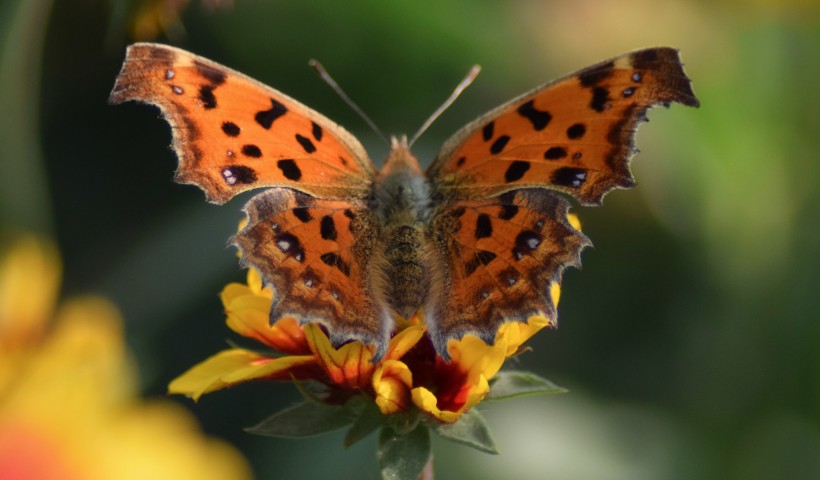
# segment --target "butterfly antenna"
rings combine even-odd
[[[481,68],[479,65],[473,65],[465,77],[457,86],[450,96],[424,123],[412,137],[408,146],[412,146],[415,142],[429,127],[457,98],[475,79],[479,73]]]
[[[353,100],[348,97],[338,84],[328,73],[318,60],[312,59],[307,62],[331,88],[336,92],[339,97],[365,121],[370,127],[388,146],[390,143],[387,138],[374,122],[370,118]]]

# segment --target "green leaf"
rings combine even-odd
[[[431,459],[431,444],[429,430],[426,426],[419,425],[417,428],[406,434],[398,434],[393,429],[385,427],[380,431],[377,454],[383,480],[417,480],[427,464]]]
[[[459,420],[452,424],[444,424],[436,427],[435,432],[442,437],[460,444],[465,445],[486,453],[493,454],[499,454],[497,450],[488,425],[481,414],[474,409],[461,416]]]
[[[353,424],[347,432],[344,439],[344,446],[349,447],[361,440],[384,424],[386,418],[381,412],[376,404],[371,401],[364,405]]]
[[[558,386],[548,380],[528,372],[512,371],[507,371],[497,374],[491,383],[490,392],[486,399],[489,400],[498,400],[516,397],[524,395],[544,394],[547,395],[565,393],[569,391]]]
[[[342,407],[327,406],[306,401],[298,404],[276,413],[255,426],[244,429],[249,433],[282,438],[301,438],[320,434],[341,428],[350,424],[353,420],[349,410]]]

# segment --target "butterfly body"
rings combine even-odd
[[[447,342],[471,332],[491,344],[501,324],[541,316],[555,326],[557,316],[550,292],[568,266],[579,266],[581,250],[590,243],[569,221],[567,195],[586,205],[597,205],[609,190],[634,186],[628,163],[634,152],[634,131],[653,105],[677,102],[692,106],[699,105],[674,48],[654,48],[632,52],[586,68],[521,95],[468,124],[447,141],[425,172],[403,139],[395,139],[383,169],[377,170],[358,141],[348,132],[319,113],[280,92],[221,65],[177,48],[154,44],[134,44],[130,48],[109,100],[113,103],[135,100],[158,106],[172,128],[174,149],[179,159],[176,181],[200,186],[210,201],[223,203],[244,190],[266,187],[244,206],[249,223],[231,240],[241,251],[243,264],[259,270],[274,293],[271,321],[288,316],[325,326],[334,345],[356,339],[375,346],[375,358],[384,353],[397,319],[423,311],[430,340],[443,358],[448,358]]]
[[[424,175],[416,158],[409,150],[405,136],[400,140],[393,137],[391,151],[382,169],[374,182],[373,191],[369,200],[369,206],[378,219],[381,233],[379,243],[381,250],[376,253],[378,259],[374,264],[372,275],[382,280],[380,284],[384,290],[382,297],[386,299],[394,315],[409,319],[422,307],[431,288],[431,278],[439,278],[434,272],[440,264],[433,260],[433,247],[428,227],[434,205],[430,183]]]

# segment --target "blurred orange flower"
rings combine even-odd
[[[179,406],[163,401],[143,402],[136,396],[137,378],[123,341],[121,316],[111,303],[99,297],[78,298],[65,303],[53,314],[60,276],[59,258],[53,246],[28,236],[15,244],[0,260],[0,479],[43,480],[172,479],[247,479],[251,477],[248,465],[241,455],[228,444],[203,436],[192,417]]]

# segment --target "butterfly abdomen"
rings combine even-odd
[[[428,291],[428,284],[426,276],[427,268],[424,255],[425,235],[423,230],[417,225],[396,225],[385,230],[384,264],[386,276],[388,283],[388,300],[396,313],[405,318],[411,318],[423,303]]]

